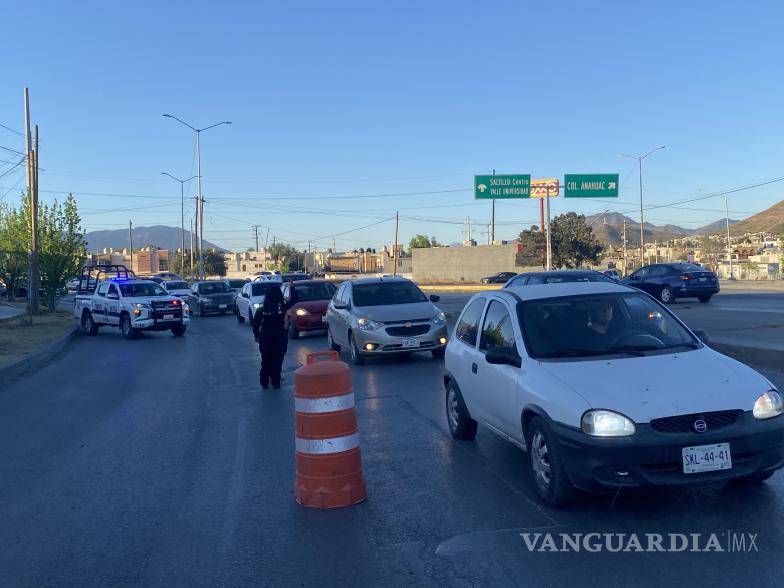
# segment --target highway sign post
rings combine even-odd
[[[619,174],[565,174],[564,179],[564,197],[569,198],[598,197],[618,197],[619,193]]]
[[[506,174],[504,175],[481,175],[475,176],[475,199],[509,199],[530,198],[531,184],[531,174]]]

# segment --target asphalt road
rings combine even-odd
[[[379,359],[352,370],[358,410],[368,501],[354,507],[330,511],[300,508],[293,499],[293,371],[309,352],[326,348],[324,336],[310,336],[291,344],[285,364],[287,385],[280,392],[258,388],[258,355],[248,327],[226,316],[194,319],[184,339],[157,332],[129,342],[108,328],[94,338],[80,337],[56,363],[0,393],[0,586],[142,585],[147,586],[520,585],[781,585],[779,558],[784,546],[784,474],[779,473],[758,489],[719,486],[614,495],[582,496],[566,510],[551,510],[538,505],[522,452],[482,428],[474,442],[456,442],[449,436],[443,410],[442,362],[427,355]],[[756,550],[749,553],[649,553],[529,552],[519,533],[695,533],[725,535],[728,531],[756,534]],[[459,303],[445,296],[443,307]]]

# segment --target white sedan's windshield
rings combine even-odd
[[[669,312],[663,309],[647,295],[635,293],[562,297],[528,301],[522,304],[519,313],[529,352],[532,357],[547,358],[594,356],[614,354],[638,354],[651,351],[682,347],[698,347],[699,343]]]

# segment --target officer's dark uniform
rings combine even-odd
[[[280,389],[282,366],[287,347],[287,335],[284,325],[284,318],[287,310],[291,305],[285,303],[279,290],[275,289],[267,294],[262,308],[255,313],[253,321],[253,333],[258,343],[261,356],[260,383],[263,388],[267,388],[271,382],[274,389]]]

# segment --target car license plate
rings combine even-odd
[[[732,465],[729,443],[721,443],[717,444],[688,447],[682,448],[683,468],[684,473],[687,474],[718,470],[731,469]]]
[[[420,346],[420,342],[416,339],[408,338],[402,340],[402,347],[405,348],[417,348]]]
[[[707,278],[703,277],[699,277],[701,278],[698,278],[698,281],[703,283],[706,282],[707,282]]]
[[[221,309],[223,309],[227,308],[227,305],[226,304],[223,304],[219,305],[220,310]]]
[[[166,320],[172,320],[174,319],[174,315],[172,314],[165,314],[164,316],[163,314],[163,319]]]

